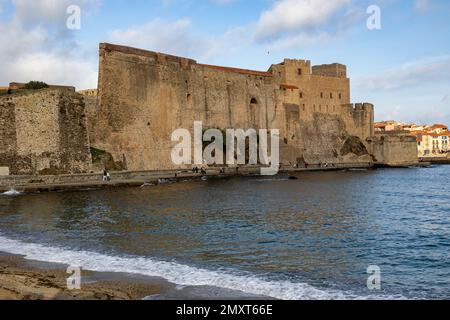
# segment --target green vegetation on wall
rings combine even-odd
[[[93,162],[101,161],[103,157],[108,155],[107,152],[102,150],[91,147],[90,149]]]
[[[25,83],[24,89],[31,90],[36,90],[50,87],[44,82],[38,81],[31,81],[26,84]]]

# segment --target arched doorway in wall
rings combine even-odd
[[[259,109],[258,111],[259,105],[258,100],[254,97],[252,97],[250,101],[249,108],[249,123],[251,127],[256,128],[258,125],[258,117]]]

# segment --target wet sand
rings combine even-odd
[[[102,273],[82,270],[82,277],[81,290],[68,290],[67,285],[67,278],[71,275],[66,273],[67,266],[26,260],[20,256],[0,253],[0,300],[141,300],[147,297],[156,296],[167,293],[176,286],[162,279],[156,279],[131,275],[111,273]]]
[[[67,273],[67,265],[28,260],[21,256],[0,252],[0,300],[273,300],[273,298],[257,295],[248,294],[243,292],[208,286],[181,286],[171,283],[164,279],[124,273],[102,272],[95,272],[82,269],[80,290],[68,290],[67,285],[67,278],[71,275]]]

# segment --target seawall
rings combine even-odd
[[[157,184],[164,180],[163,182],[178,182],[188,180],[199,180],[206,176],[210,178],[224,178],[240,176],[259,176],[261,168],[257,166],[245,166],[247,167],[233,168],[225,168],[225,173],[220,173],[220,169],[208,169],[206,175],[192,173],[191,171],[168,170],[152,171],[145,171],[111,172],[111,182],[102,182],[102,174],[82,174],[68,175],[46,176],[33,175],[23,176],[0,176],[0,193],[14,189],[21,192],[48,192],[93,189],[124,187],[139,187],[145,185]],[[347,163],[327,167],[316,165],[309,166],[308,168],[303,168],[283,167],[278,174],[284,175],[305,172],[311,172],[332,171],[352,169],[369,169],[373,167],[373,163]]]

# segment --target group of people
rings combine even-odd
[[[317,165],[321,168],[333,168],[337,166],[334,164],[324,163],[326,164],[320,163]]]
[[[206,169],[203,167],[201,168],[195,167],[192,169],[192,173],[206,175],[207,173]],[[225,168],[221,167],[219,172],[221,173],[219,174],[225,174]]]
[[[207,174],[206,169],[202,167],[203,168],[194,167],[192,170],[192,172],[197,174],[200,173],[204,175],[206,175]]]
[[[316,166],[317,166],[320,168],[335,168],[336,166],[333,162],[332,164],[319,162]],[[310,167],[314,167],[314,165],[310,165],[309,163],[304,162],[303,164],[304,168],[308,169]],[[288,164],[294,168],[300,168],[300,164],[294,164],[294,166],[291,162]],[[283,165],[280,165],[280,170],[282,166]]]

